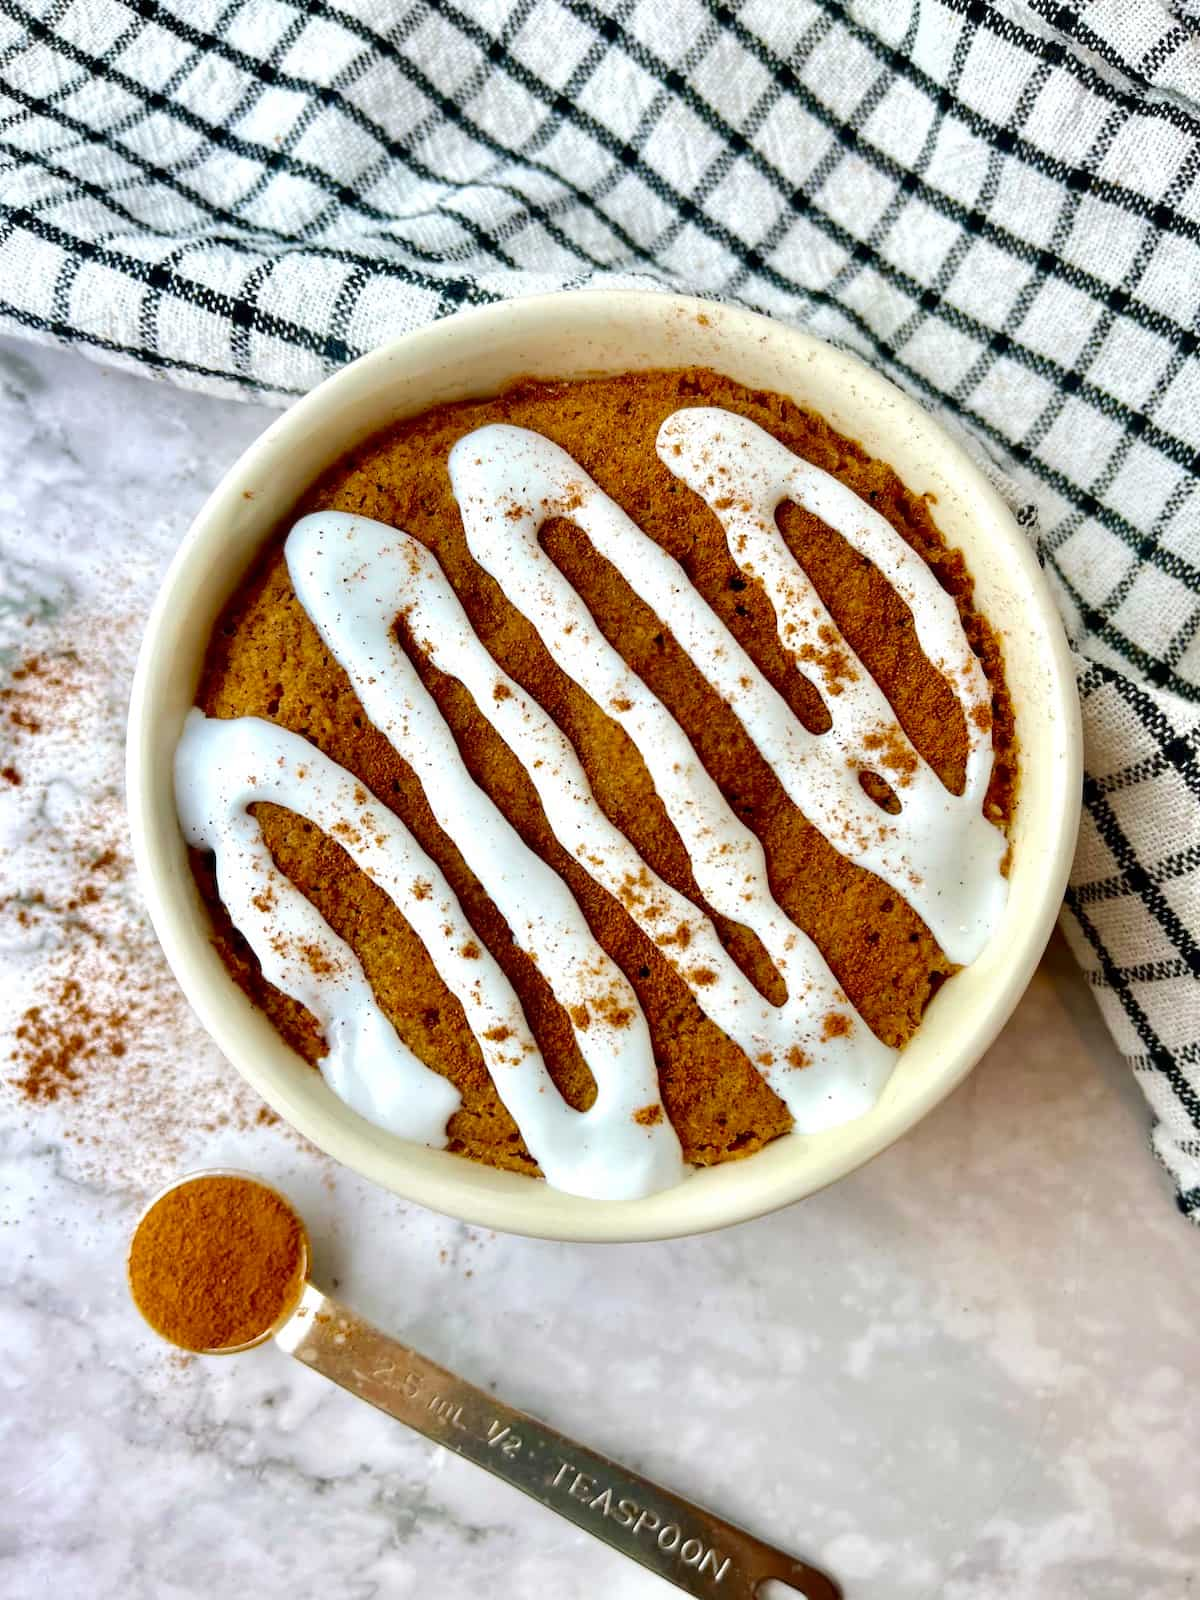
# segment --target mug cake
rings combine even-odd
[[[634,1199],[677,1184],[691,1168],[741,1159],[782,1137],[834,1128],[871,1108],[937,988],[983,952],[1002,915],[1019,763],[1003,660],[962,558],[938,534],[935,507],[810,410],[700,367],[511,386],[493,399],[436,406],[359,444],[319,478],[229,600],[209,642],[199,692],[175,754],[178,810],[219,955],[240,987],[350,1108],[388,1132],[596,1199]]]

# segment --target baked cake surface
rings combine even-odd
[[[971,579],[960,556],[942,543],[930,506],[904,488],[891,469],[790,401],[697,369],[577,382],[520,384],[491,400],[440,407],[373,438],[326,473],[295,513],[349,513],[404,532],[431,553],[498,671],[493,697],[524,690],[568,740],[599,808],[660,881],[707,917],[734,966],[773,1008],[789,998],[779,964],[742,920],[714,909],[697,884],[698,866],[624,721],[625,701],[602,704],[558,663],[544,636],[471,552],[449,464],[454,445],[494,423],[530,431],[555,445],[667,555],[805,731],[826,736],[841,696],[869,674],[886,697],[904,734],[875,733],[855,774],[884,828],[901,814],[919,756],[951,796],[960,793],[983,732],[991,764],[980,809],[995,832],[1009,823],[1017,774],[1012,718],[1000,652],[986,620],[973,609]],[[434,664],[424,621],[398,596],[393,624],[406,658],[447,724],[465,769],[532,853],[566,886],[598,945],[629,983],[648,1027],[659,1093],[636,1110],[649,1129],[666,1114],[687,1163],[704,1165],[752,1153],[793,1125],[777,1073],[811,1071],[815,1049],[862,1024],[884,1045],[902,1047],[955,962],[914,908],[909,897],[850,857],[858,852],[811,822],[747,730],[741,688],[723,694],[703,673],[659,613],[635,592],[637,569],[606,558],[572,519],[570,497],[546,520],[514,499],[509,514],[531,513],[541,549],[580,598],[601,634],[681,729],[733,815],[761,844],[773,902],[815,945],[849,1006],[827,1005],[813,1039],[800,1039],[766,1070],[708,1014],[706,968],[684,958],[688,926],[658,928],[634,916],[637,883],[611,893],[555,833],[529,767],[492,725],[503,706],[484,707],[457,675]],[[345,667],[298,596],[284,544],[292,518],[229,603],[210,644],[197,703],[210,719],[261,718],[303,737],[399,819],[454,893],[474,940],[511,986],[553,1083],[569,1106],[585,1112],[596,1099],[596,1079],[584,1056],[588,1018],[564,1006],[463,853],[435,816],[438,798],[370,716]],[[539,1169],[500,1093],[463,1005],[396,901],[356,864],[340,824],[324,829],[300,811],[263,800],[248,806],[272,859],[356,956],[376,1001],[403,1045],[458,1092],[445,1132],[452,1151],[529,1174]],[[986,679],[987,706],[954,688],[923,652],[912,610],[876,562],[814,514],[785,499],[774,522],[835,624],[792,649],[755,563],[735,551],[738,494],[692,488],[669,444],[672,417],[698,407],[750,420],[786,450],[826,471],[884,517],[950,596]],[[316,1064],[330,1044],[314,1012],[270,981],[218,892],[211,852],[193,850],[194,871],[213,918],[217,947],[234,977],[302,1056]],[[457,488],[486,463],[468,439]]]

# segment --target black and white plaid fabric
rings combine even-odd
[[[0,0],[0,325],[213,392],[288,400],[361,351],[463,305],[566,286],[618,283],[679,288],[745,302],[854,348],[957,430],[1005,488],[1039,548],[1078,656],[1087,741],[1086,817],[1066,913],[1066,930],[1158,1118],[1153,1144],[1176,1181],[1181,1209],[1200,1220],[1200,66],[1200,5],[1146,0],[786,0],[59,0]]]

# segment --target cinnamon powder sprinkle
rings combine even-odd
[[[69,978],[56,985],[46,1002],[27,1008],[13,1032],[17,1044],[11,1058],[20,1070],[8,1080],[29,1102],[52,1103],[62,1096],[78,1097],[84,1090],[88,1065],[109,1056],[122,1057],[127,1053],[123,1033],[139,1003],[135,998],[115,1009],[97,1009],[86,997],[79,982]]]
[[[317,944],[307,943],[301,947],[301,952],[308,967],[315,974],[328,976],[336,971],[335,964]]]
[[[48,1126],[72,1177],[137,1189],[160,1183],[201,1153],[214,1134],[272,1128],[280,1121],[223,1061],[203,1034],[171,976],[133,886],[121,785],[123,730],[114,718],[109,683],[124,663],[132,670],[142,619],[105,604],[102,617],[77,608],[28,626],[41,645],[0,678],[0,722],[7,734],[6,762],[21,780],[3,792],[27,841],[0,863],[0,931],[14,957],[0,1064],[0,1095],[8,1097],[14,1119],[32,1129]]]
[[[823,1018],[822,1031],[822,1039],[827,1040],[837,1037],[843,1037],[848,1035],[853,1027],[850,1017],[844,1013],[831,1011]]]

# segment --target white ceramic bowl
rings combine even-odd
[[[808,1195],[867,1161],[901,1136],[963,1080],[1012,1012],[1047,942],[1063,891],[1078,824],[1081,736],[1073,678],[1059,618],[1030,547],[999,497],[966,456],[916,404],[854,357],[757,314],[683,298],[607,290],[534,298],[460,313],[362,358],[327,381],[274,422],[227,473],[193,523],[164,581],[147,627],[131,700],[128,746],[129,811],[135,854],[151,915],[171,967],[199,1018],[227,1057],[275,1110],[327,1153],[400,1195],[482,1226],[562,1239],[623,1241],[696,1233],[759,1215]],[[367,1124],[344,1106],[238,990],[210,942],[210,923],[188,866],[171,790],[173,750],[196,689],[210,628],[259,548],[323,469],[366,436],[437,403],[490,395],[518,376],[572,378],[682,365],[707,365],[747,385],[785,393],[892,465],[911,491],[935,495],[935,518],[948,543],[963,550],[975,580],[977,602],[1003,641],[1022,759],[1008,905],[1000,928],[983,955],[940,990],[873,1111],[857,1121],[817,1136],[787,1136],[748,1159],[697,1172],[674,1189],[634,1202],[594,1202],[560,1193],[538,1181],[404,1142]]]

